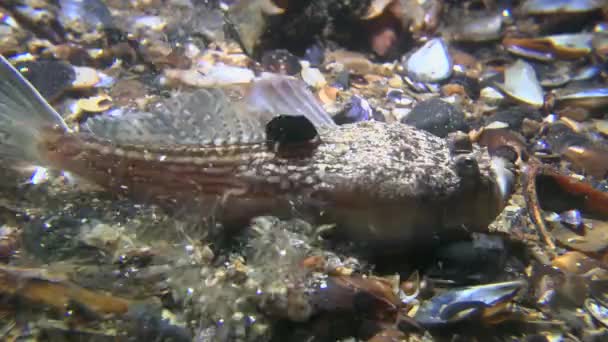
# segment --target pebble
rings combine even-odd
[[[437,98],[433,98],[419,103],[412,110],[409,114],[402,119],[403,123],[411,125],[415,127],[429,132],[440,137],[445,137],[452,132],[459,131],[469,132],[469,125],[466,123],[463,111],[452,105],[444,101]]]
[[[275,50],[268,51],[264,53],[261,59],[261,63],[264,70],[269,71],[275,73],[289,75],[295,75],[299,73],[302,69],[299,59],[288,51],[283,49]]]
[[[388,82],[389,86],[393,88],[400,88],[402,87],[404,82],[403,81],[402,77],[398,75],[395,75],[389,79]]]
[[[337,50],[326,55],[326,59],[328,63],[337,63],[343,65],[344,69],[350,72],[357,74],[367,74],[372,72],[374,67],[371,61],[362,54],[355,52],[341,50]]]
[[[484,87],[480,92],[480,100],[489,105],[497,105],[501,103],[504,99],[504,97],[499,91],[492,87]]]
[[[337,88],[329,86],[326,85],[321,88],[318,93],[318,96],[321,101],[324,105],[335,103],[337,96],[339,90]]]
[[[70,88],[76,76],[74,68],[70,64],[60,61],[44,60],[38,61],[29,61],[17,63],[15,66],[41,94],[47,100],[52,101],[61,96],[66,89]]]
[[[74,66],[75,75],[75,79],[72,83],[72,89],[87,89],[93,87],[100,82],[100,78],[95,69],[88,67],[80,67]]]

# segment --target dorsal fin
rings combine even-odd
[[[254,82],[248,95],[241,101],[232,101],[222,89],[200,89],[190,93],[179,93],[158,104],[149,112],[128,112],[117,115],[105,115],[87,120],[86,126],[96,136],[124,144],[152,144],[156,146],[182,144],[192,145],[209,144],[218,145],[240,143],[261,143],[266,141],[266,125],[276,116],[303,116],[318,129],[336,125],[328,114],[327,114],[308,90],[302,81],[284,77],[274,77]]]
[[[178,93],[171,98],[158,104],[149,112],[141,112],[135,111],[122,113],[118,115],[105,115],[88,120],[87,125],[90,131],[97,136],[111,140],[117,143],[136,144],[172,145],[178,144],[193,145],[209,144],[220,145],[231,143],[241,143],[262,142],[265,138],[264,131],[265,127],[259,116],[251,115],[246,112],[236,110],[224,92],[218,89],[200,89],[191,93]]]

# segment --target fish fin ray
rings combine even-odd
[[[43,160],[37,149],[37,144],[42,128],[58,126],[68,131],[68,127],[62,118],[27,80],[0,54],[0,159],[13,162],[37,163]]]
[[[201,89],[191,92],[175,93],[172,97],[157,104],[148,112],[136,111],[127,111],[117,115],[106,115],[90,118],[85,125],[94,135],[117,143],[132,144],[152,144],[157,146],[178,145],[219,145],[241,143],[258,143],[266,141],[266,125],[274,118],[280,115],[293,116],[305,116],[317,129],[336,125],[332,119],[319,104],[303,82],[288,77],[273,77],[254,82],[248,95],[242,101],[233,101],[224,90],[217,88]]]
[[[176,93],[171,98],[157,104],[149,112],[135,111],[129,111],[116,115],[105,115],[92,118],[86,121],[85,125],[94,135],[111,140],[116,143],[131,144],[178,145],[205,145],[209,144],[222,145],[228,143],[250,143],[264,141],[264,126],[258,117],[237,109],[231,104],[227,95],[221,89],[200,89],[190,93]]]
[[[245,100],[249,107],[258,111],[269,113],[268,121],[273,117],[279,115],[285,115],[304,116],[318,129],[331,127],[335,127],[336,125],[331,116],[327,113],[309,90],[304,82],[290,77],[282,76],[275,76],[255,82],[251,90]]]

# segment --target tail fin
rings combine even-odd
[[[68,127],[62,118],[37,91],[4,57],[0,55],[0,159],[16,163],[26,163],[38,165],[41,160],[37,148],[37,139],[42,128],[47,127],[59,126],[67,131]]]

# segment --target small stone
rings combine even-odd
[[[323,104],[330,104],[335,102],[337,97],[337,95],[339,90],[337,88],[329,86],[326,85],[319,90],[318,95],[319,99],[321,100]]]
[[[373,71],[374,65],[364,55],[359,53],[341,50],[338,50],[327,54],[326,58],[329,63],[337,63],[343,65],[346,70],[353,73],[358,74],[367,74]]]
[[[457,131],[463,131],[467,132],[470,126],[466,123],[463,111],[448,103],[437,98],[433,98],[419,103],[412,110],[401,122],[429,132],[440,137],[446,137],[449,133]]]
[[[314,44],[307,48],[304,55],[304,60],[305,58],[308,62],[309,60],[311,66],[316,67],[322,65],[323,62],[325,58],[324,52],[323,48],[319,45],[318,44]]]
[[[506,123],[511,129],[519,130],[522,126],[524,119],[528,118],[526,119],[537,121],[541,121],[542,117],[537,109],[526,106],[518,106],[514,107],[510,107],[505,109],[499,110],[492,115],[486,118],[485,123],[489,124],[497,121]]]
[[[395,75],[389,79],[388,82],[389,86],[393,88],[401,88],[403,85],[403,80],[400,75]]]
[[[504,99],[504,96],[497,90],[491,87],[484,87],[480,92],[480,99],[485,103],[488,105],[497,105],[501,103]]]
[[[282,50],[274,50],[265,52],[261,59],[261,63],[264,70],[276,73],[288,75],[295,75],[299,73],[302,69],[299,59],[288,51],[280,49]]]
[[[62,95],[66,89],[71,86],[75,78],[75,69],[69,64],[61,61],[47,60],[41,60],[39,61],[29,61],[17,63],[15,66],[41,94],[46,100],[53,101]]]
[[[94,87],[98,83],[100,82],[100,78],[95,69],[88,67],[78,67],[74,67],[75,74],[75,78],[72,84],[72,89],[86,89]]]

